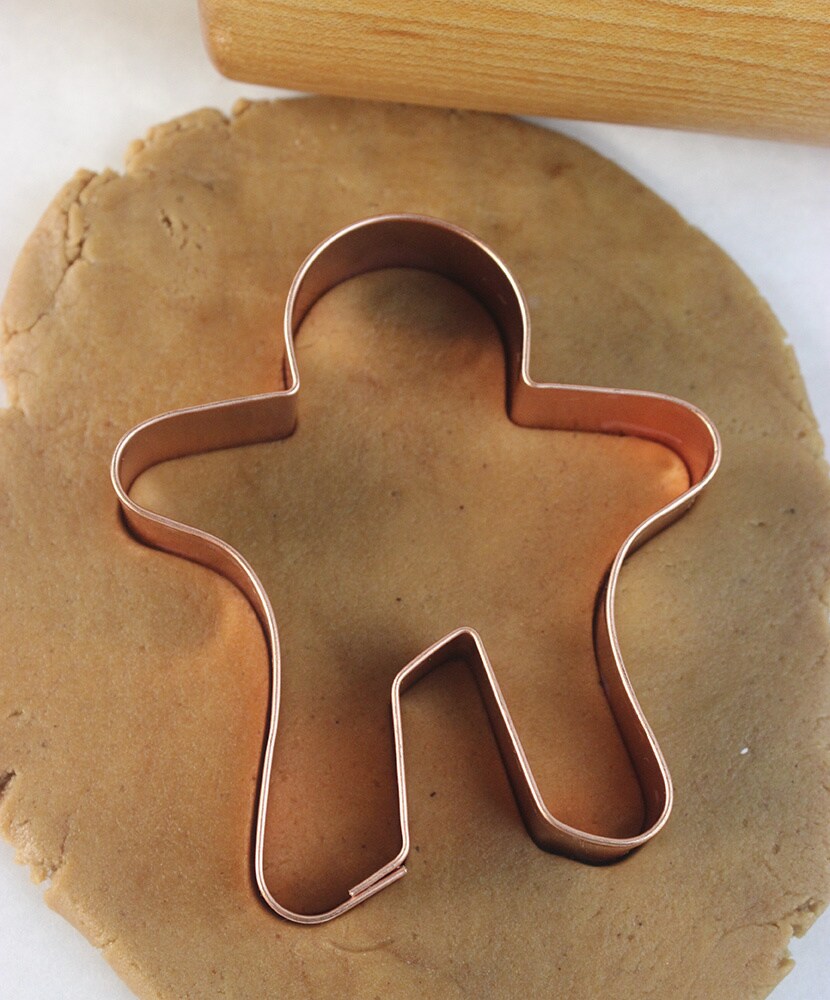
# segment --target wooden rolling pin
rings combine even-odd
[[[200,0],[204,36],[212,59],[223,74],[240,80],[321,93],[507,112],[720,131],[824,143],[830,142],[830,0],[464,0],[457,2],[427,0]]]

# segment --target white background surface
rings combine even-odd
[[[53,195],[78,167],[120,169],[124,148],[151,125],[206,104],[228,110],[236,96],[273,96],[273,91],[223,80],[211,67],[200,43],[195,0],[1,0],[0,17],[0,290],[4,289],[18,251]],[[830,149],[609,125],[556,123],[631,171],[675,206],[730,253],[759,287],[788,331],[794,345],[826,440],[830,433]],[[0,842],[0,1000],[127,1000],[131,995],[89,943],[44,905],[24,869],[14,864],[12,848]],[[830,914],[824,914],[805,940],[792,943],[797,968],[773,994],[775,1000],[830,1000]]]

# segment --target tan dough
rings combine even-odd
[[[572,140],[507,118],[314,99],[238,106],[231,120],[205,110],[157,128],[130,149],[125,175],[79,173],[57,197],[23,251],[4,303],[4,368],[13,406],[1,415],[0,822],[37,878],[52,878],[46,898],[97,946],[139,996],[173,998],[730,998],[763,998],[788,969],[788,937],[807,928],[828,898],[826,594],[830,495],[819,437],[792,354],[766,304],[722,252],[630,176]],[[652,389],[694,400],[723,432],[726,458],[717,480],[690,515],[639,551],[625,571],[619,610],[622,645],[635,686],[672,769],[677,796],[671,824],[651,845],[614,867],[588,867],[541,852],[524,832],[468,671],[452,664],[424,680],[404,699],[413,847],[407,878],[343,918],[319,928],[294,927],[265,911],[252,887],[248,850],[268,682],[264,644],[250,608],[233,587],[207,570],[141,546],[123,531],[108,478],[109,455],[125,428],[164,409],[275,388],[280,380],[279,316],[288,281],[310,247],[342,225],[378,211],[432,213],[470,228],[502,254],[526,289],[534,319],[533,375],[540,379]],[[462,623],[482,632],[550,806],[559,817],[601,832],[630,833],[640,821],[639,793],[600,690],[591,649],[591,606],[602,571],[628,529],[683,487],[686,474],[669,451],[634,439],[522,430],[505,418],[501,346],[482,309],[449,282],[414,272],[384,272],[339,287],[316,306],[297,339],[302,388],[299,429],[291,440],[176,462],[147,473],[135,488],[143,502],[223,536],[251,559],[271,593],[283,635],[285,695],[267,845],[269,884],[284,903],[308,910],[333,903],[397,850],[386,694],[393,673],[428,644]]]

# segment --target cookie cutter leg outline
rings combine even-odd
[[[718,431],[703,411],[684,401],[661,393],[538,382],[529,377],[530,318],[523,292],[502,260],[471,233],[446,222],[420,215],[398,214],[372,217],[346,227],[322,242],[304,261],[290,287],[284,311],[284,389],[170,411],[138,424],[122,437],[112,457],[111,478],[128,527],[142,542],[207,566],[231,580],[251,602],[266,635],[271,665],[268,729],[262,758],[253,853],[254,877],[263,900],[277,915],[299,924],[320,924],[343,914],[403,876],[410,846],[400,697],[408,687],[433,668],[451,659],[465,659],[474,673],[519,808],[530,836],[541,848],[587,862],[599,863],[619,858],[652,839],[667,824],[674,793],[666,762],[636,697],[623,662],[615,622],[615,599],[620,570],[628,555],[685,512],[716,473],[722,451]],[[357,275],[388,268],[412,268],[434,272],[463,286],[492,314],[506,347],[507,416],[519,426],[636,436],[663,444],[679,455],[689,472],[690,488],[635,527],[618,550],[599,592],[594,627],[596,657],[605,694],[644,794],[645,828],[635,836],[615,839],[582,831],[557,820],[544,803],[480,636],[471,628],[458,628],[427,649],[397,673],[390,689],[402,849],[395,858],[351,889],[345,901],[321,914],[297,913],[279,904],[266,885],[263,858],[269,788],[279,719],[281,667],[277,623],[268,595],[246,559],[221,539],[148,510],[131,499],[128,492],[140,473],[161,462],[193,454],[286,438],[295,430],[300,383],[293,342],[302,321],[314,303],[335,286]]]

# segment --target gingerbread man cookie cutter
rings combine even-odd
[[[175,410],[144,421],[123,435],[112,457],[111,479],[128,527],[141,542],[205,565],[231,580],[252,604],[266,636],[271,668],[270,701],[260,776],[252,851],[255,879],[263,901],[279,916],[299,924],[319,924],[338,917],[404,876],[410,846],[401,707],[404,690],[436,666],[452,659],[465,659],[474,673],[526,829],[541,848],[589,863],[618,859],[649,841],[667,824],[674,794],[668,767],[634,692],[623,661],[615,621],[615,599],[621,567],[633,551],[679,517],[689,508],[717,471],[721,453],[719,434],[710,419],[692,404],[661,393],[538,382],[529,377],[530,321],[524,294],[509,270],[496,254],[469,232],[446,222],[420,215],[398,214],[371,217],[344,228],[321,243],[305,260],[291,283],[284,310],[284,389]],[[268,888],[264,872],[264,844],[270,781],[279,720],[281,668],[277,622],[269,597],[252,567],[241,554],[219,538],[156,513],[136,503],[128,494],[138,475],[158,463],[194,454],[287,438],[295,430],[300,383],[293,340],[312,305],[335,286],[360,274],[393,267],[432,271],[463,286],[490,312],[504,340],[507,376],[507,413],[512,422],[525,427],[636,436],[665,445],[680,457],[688,470],[689,488],[638,525],[622,543],[600,587],[594,625],[596,659],[604,691],[640,785],[644,802],[644,827],[637,835],[618,839],[582,831],[556,819],[544,803],[482,640],[473,628],[460,627],[428,648],[398,672],[390,688],[401,843],[397,856],[351,889],[342,903],[322,913],[302,914],[281,905]]]

